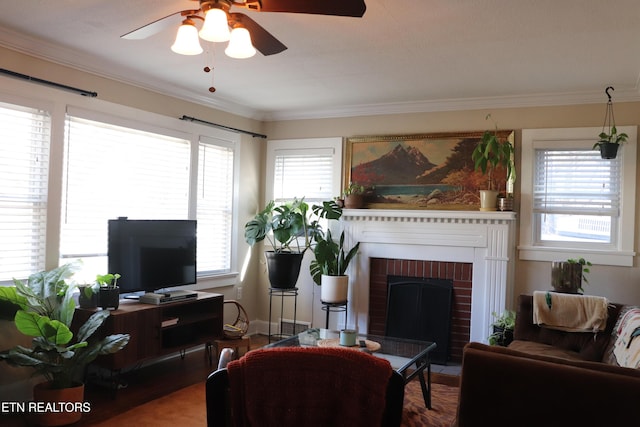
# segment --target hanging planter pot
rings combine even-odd
[[[617,155],[619,144],[615,143],[605,142],[600,141],[599,146],[602,159],[616,159]]]
[[[609,85],[605,90],[608,100],[606,107],[605,117],[602,130],[598,136],[599,140],[594,144],[593,149],[599,149],[601,154],[601,159],[615,159],[617,156],[618,146],[627,141],[628,137],[627,133],[618,133],[613,112],[612,98],[608,91],[615,89]]]

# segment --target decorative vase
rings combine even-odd
[[[285,289],[290,289],[295,287],[299,274],[304,253],[289,253],[291,252],[276,253],[272,251],[266,251],[265,255],[267,263],[268,275],[270,283],[272,288]]]
[[[84,384],[80,384],[76,386],[68,388],[58,389],[51,388],[51,382],[45,382],[34,385],[33,394],[34,402],[44,402],[51,405],[56,410],[38,412],[35,417],[36,424],[42,426],[60,426],[74,423],[81,420],[84,397]]]
[[[496,208],[498,191],[494,190],[480,190],[480,211],[496,211]]]
[[[327,303],[331,303],[346,302],[348,295],[348,285],[349,277],[345,275],[339,276],[321,275],[321,301]]]
[[[619,144],[607,142],[601,142],[599,147],[600,147],[601,158],[604,159],[614,159],[617,157],[617,153],[619,145]]]
[[[565,293],[576,294],[580,293],[582,280],[582,265],[578,263],[560,262],[552,262],[552,287],[556,292]]]
[[[101,287],[99,290],[98,305],[104,309],[108,309],[111,308],[116,309],[119,307],[120,291],[118,286],[114,287]]]

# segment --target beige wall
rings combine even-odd
[[[387,115],[338,119],[281,121],[266,124],[265,132],[270,139],[281,139],[336,136],[377,135],[483,130],[492,128],[493,124],[484,119],[489,112],[501,129],[516,129],[516,150],[519,150],[521,129],[537,128],[601,127],[605,110],[605,101],[601,104],[551,107],[500,109]],[[584,287],[586,293],[604,296],[613,301],[640,305],[640,268],[636,260],[633,267],[614,267],[594,265],[589,276],[589,284]],[[514,295],[549,289],[550,263],[516,260]],[[614,103],[617,126],[627,125],[640,126],[640,103]],[[639,222],[636,217],[635,230],[628,231],[635,233],[635,251],[638,252],[640,240],[638,230]],[[516,212],[519,205],[519,186],[516,182]],[[637,177],[635,182],[628,187],[634,192],[638,181]],[[636,194],[636,212],[640,212],[638,208],[640,197]],[[520,164],[520,158],[516,152],[518,168]]]
[[[516,150],[519,144],[520,129],[528,128],[602,126],[605,104],[551,107],[502,109],[402,114],[315,120],[278,121],[264,123],[155,93],[149,91],[0,48],[4,68],[14,71],[98,92],[99,99],[171,117],[189,115],[229,126],[265,134],[271,139],[282,139],[339,136],[372,135],[479,130],[491,128],[492,124],[484,119],[489,112],[501,129],[516,129]],[[261,248],[249,250],[242,237],[242,226],[263,204],[264,140],[243,135],[240,149],[241,161],[239,203],[239,234],[236,239],[241,267],[247,255],[251,255],[250,264],[240,284],[243,288],[242,302],[252,319],[266,320],[268,316],[268,301],[265,270],[260,254]],[[637,261],[633,268],[594,266],[586,292],[605,296],[615,301],[640,304],[640,270]],[[550,265],[544,263],[516,261],[516,273],[515,294],[548,288]],[[615,103],[617,125],[640,125],[640,103]],[[15,79],[0,76],[0,92],[18,84]],[[237,296],[234,286],[215,289],[229,299]],[[302,302],[297,316],[303,320],[311,320],[305,311],[306,303]],[[35,94],[40,86],[29,84]],[[636,231],[636,249],[640,240]]]

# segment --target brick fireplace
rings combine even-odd
[[[454,298],[451,348],[452,360],[460,360],[462,347],[468,341],[486,342],[492,320],[491,312],[501,312],[512,303],[513,273],[513,262],[515,254],[514,234],[516,214],[511,212],[445,211],[419,210],[345,209],[342,219],[348,247],[360,241],[360,250],[357,259],[350,265],[349,325],[356,325],[359,330],[379,334],[380,315],[374,307],[379,306],[380,289],[376,283],[384,275],[385,286],[388,272],[416,277],[454,278]]]
[[[451,361],[462,362],[462,347],[470,340],[472,273],[472,264],[468,263],[421,260],[408,260],[381,258],[370,258],[370,264],[369,321],[368,332],[377,335],[384,335],[387,315],[387,299],[388,295],[387,282],[387,276],[394,275],[425,279],[449,279],[453,281],[453,297],[449,352]]]

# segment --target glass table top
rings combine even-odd
[[[368,352],[380,357],[387,359],[398,372],[403,373],[418,360],[428,362],[429,353],[436,348],[436,344],[431,342],[392,337],[358,333],[356,339],[356,345],[350,348]],[[268,344],[264,348],[289,347],[339,346],[339,332],[327,329],[311,328],[296,335]],[[366,347],[359,344],[363,340]]]

